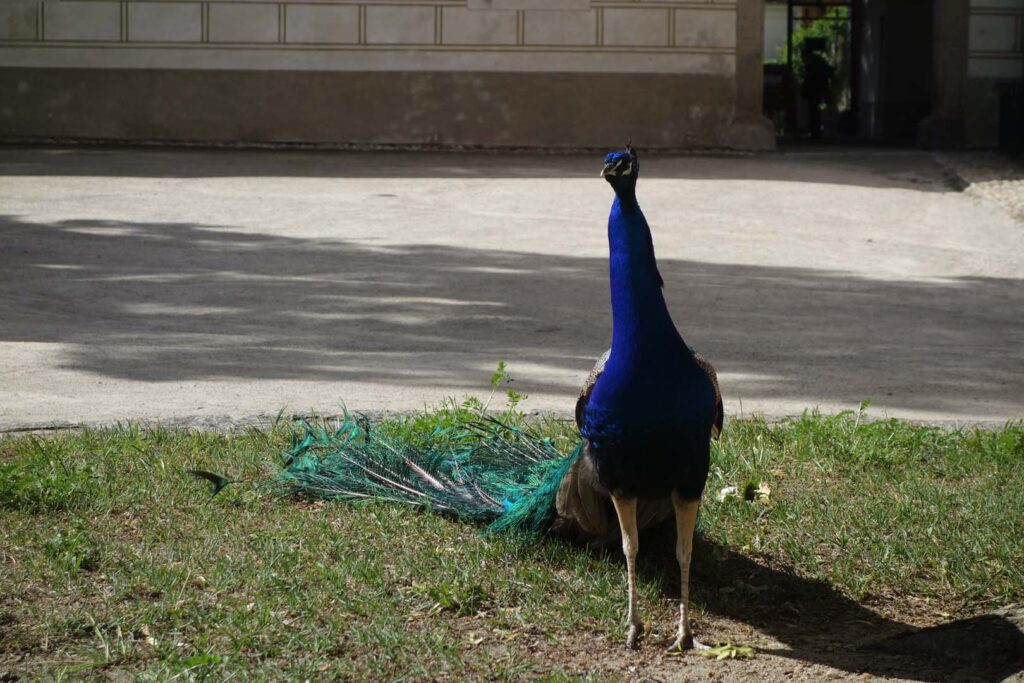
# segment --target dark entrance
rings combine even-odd
[[[782,140],[860,141],[910,143],[916,139],[917,125],[932,109],[932,0],[789,0],[767,4],[766,9],[779,11],[785,6],[786,42],[775,47],[775,54],[765,55],[765,114],[774,121]]]

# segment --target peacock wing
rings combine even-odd
[[[581,389],[580,395],[576,403],[575,412],[575,418],[578,428],[582,429],[583,414],[597,381],[604,369],[607,361],[610,355],[611,349],[608,349],[597,361],[584,383]]]
[[[713,385],[715,396],[715,412],[711,434],[711,439],[717,439],[721,433],[723,426],[724,416],[723,403],[716,372],[711,363],[704,358],[699,353],[694,352],[694,358],[697,363],[705,373]]]

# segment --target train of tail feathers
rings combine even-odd
[[[650,229],[635,197],[639,166],[636,152],[630,147],[606,155],[601,173],[615,193],[608,221],[609,258],[613,332],[610,349],[597,361],[576,402],[575,418],[583,439],[569,455],[559,452],[550,441],[486,418],[440,440],[438,447],[416,448],[370,432],[348,418],[336,429],[303,422],[297,430],[278,483],[297,496],[321,498],[387,500],[424,507],[486,525],[493,531],[517,529],[537,533],[553,533],[596,545],[621,538],[628,578],[627,647],[636,648],[644,627],[637,610],[636,569],[638,530],[675,516],[682,591],[678,635],[671,648],[704,647],[694,639],[688,617],[689,569],[696,516],[709,468],[710,441],[719,435],[723,422],[722,401],[714,368],[684,342],[671,318],[664,299]]]

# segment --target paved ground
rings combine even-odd
[[[0,148],[0,429],[67,421],[226,416],[336,410],[343,399],[354,410],[410,411],[449,395],[486,394],[489,375],[500,358],[506,360],[529,409],[569,411],[581,381],[609,339],[605,222],[612,192],[598,176],[598,156],[399,154]],[[832,412],[870,397],[877,414],[956,421],[1021,419],[1024,411],[1024,227],[1003,206],[955,189],[947,170],[923,151],[795,151],[757,157],[644,157],[639,196],[652,226],[670,307],[684,337],[718,366],[729,413],[793,414],[815,405]]]

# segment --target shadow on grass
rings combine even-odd
[[[697,534],[691,576],[691,589],[695,602],[703,605],[708,613],[744,623],[782,643],[782,648],[759,648],[761,652],[852,672],[929,682],[960,681],[1001,681],[1024,669],[1024,606],[929,628],[920,628],[880,615],[844,595],[825,582],[801,577],[788,571],[768,567]],[[678,599],[680,586],[675,556],[664,550],[674,548],[674,530],[670,523],[647,531],[642,538],[638,568],[644,580],[661,582],[667,596]],[[697,635],[714,644],[715,633],[706,631]],[[644,545],[654,550],[643,553]]]

